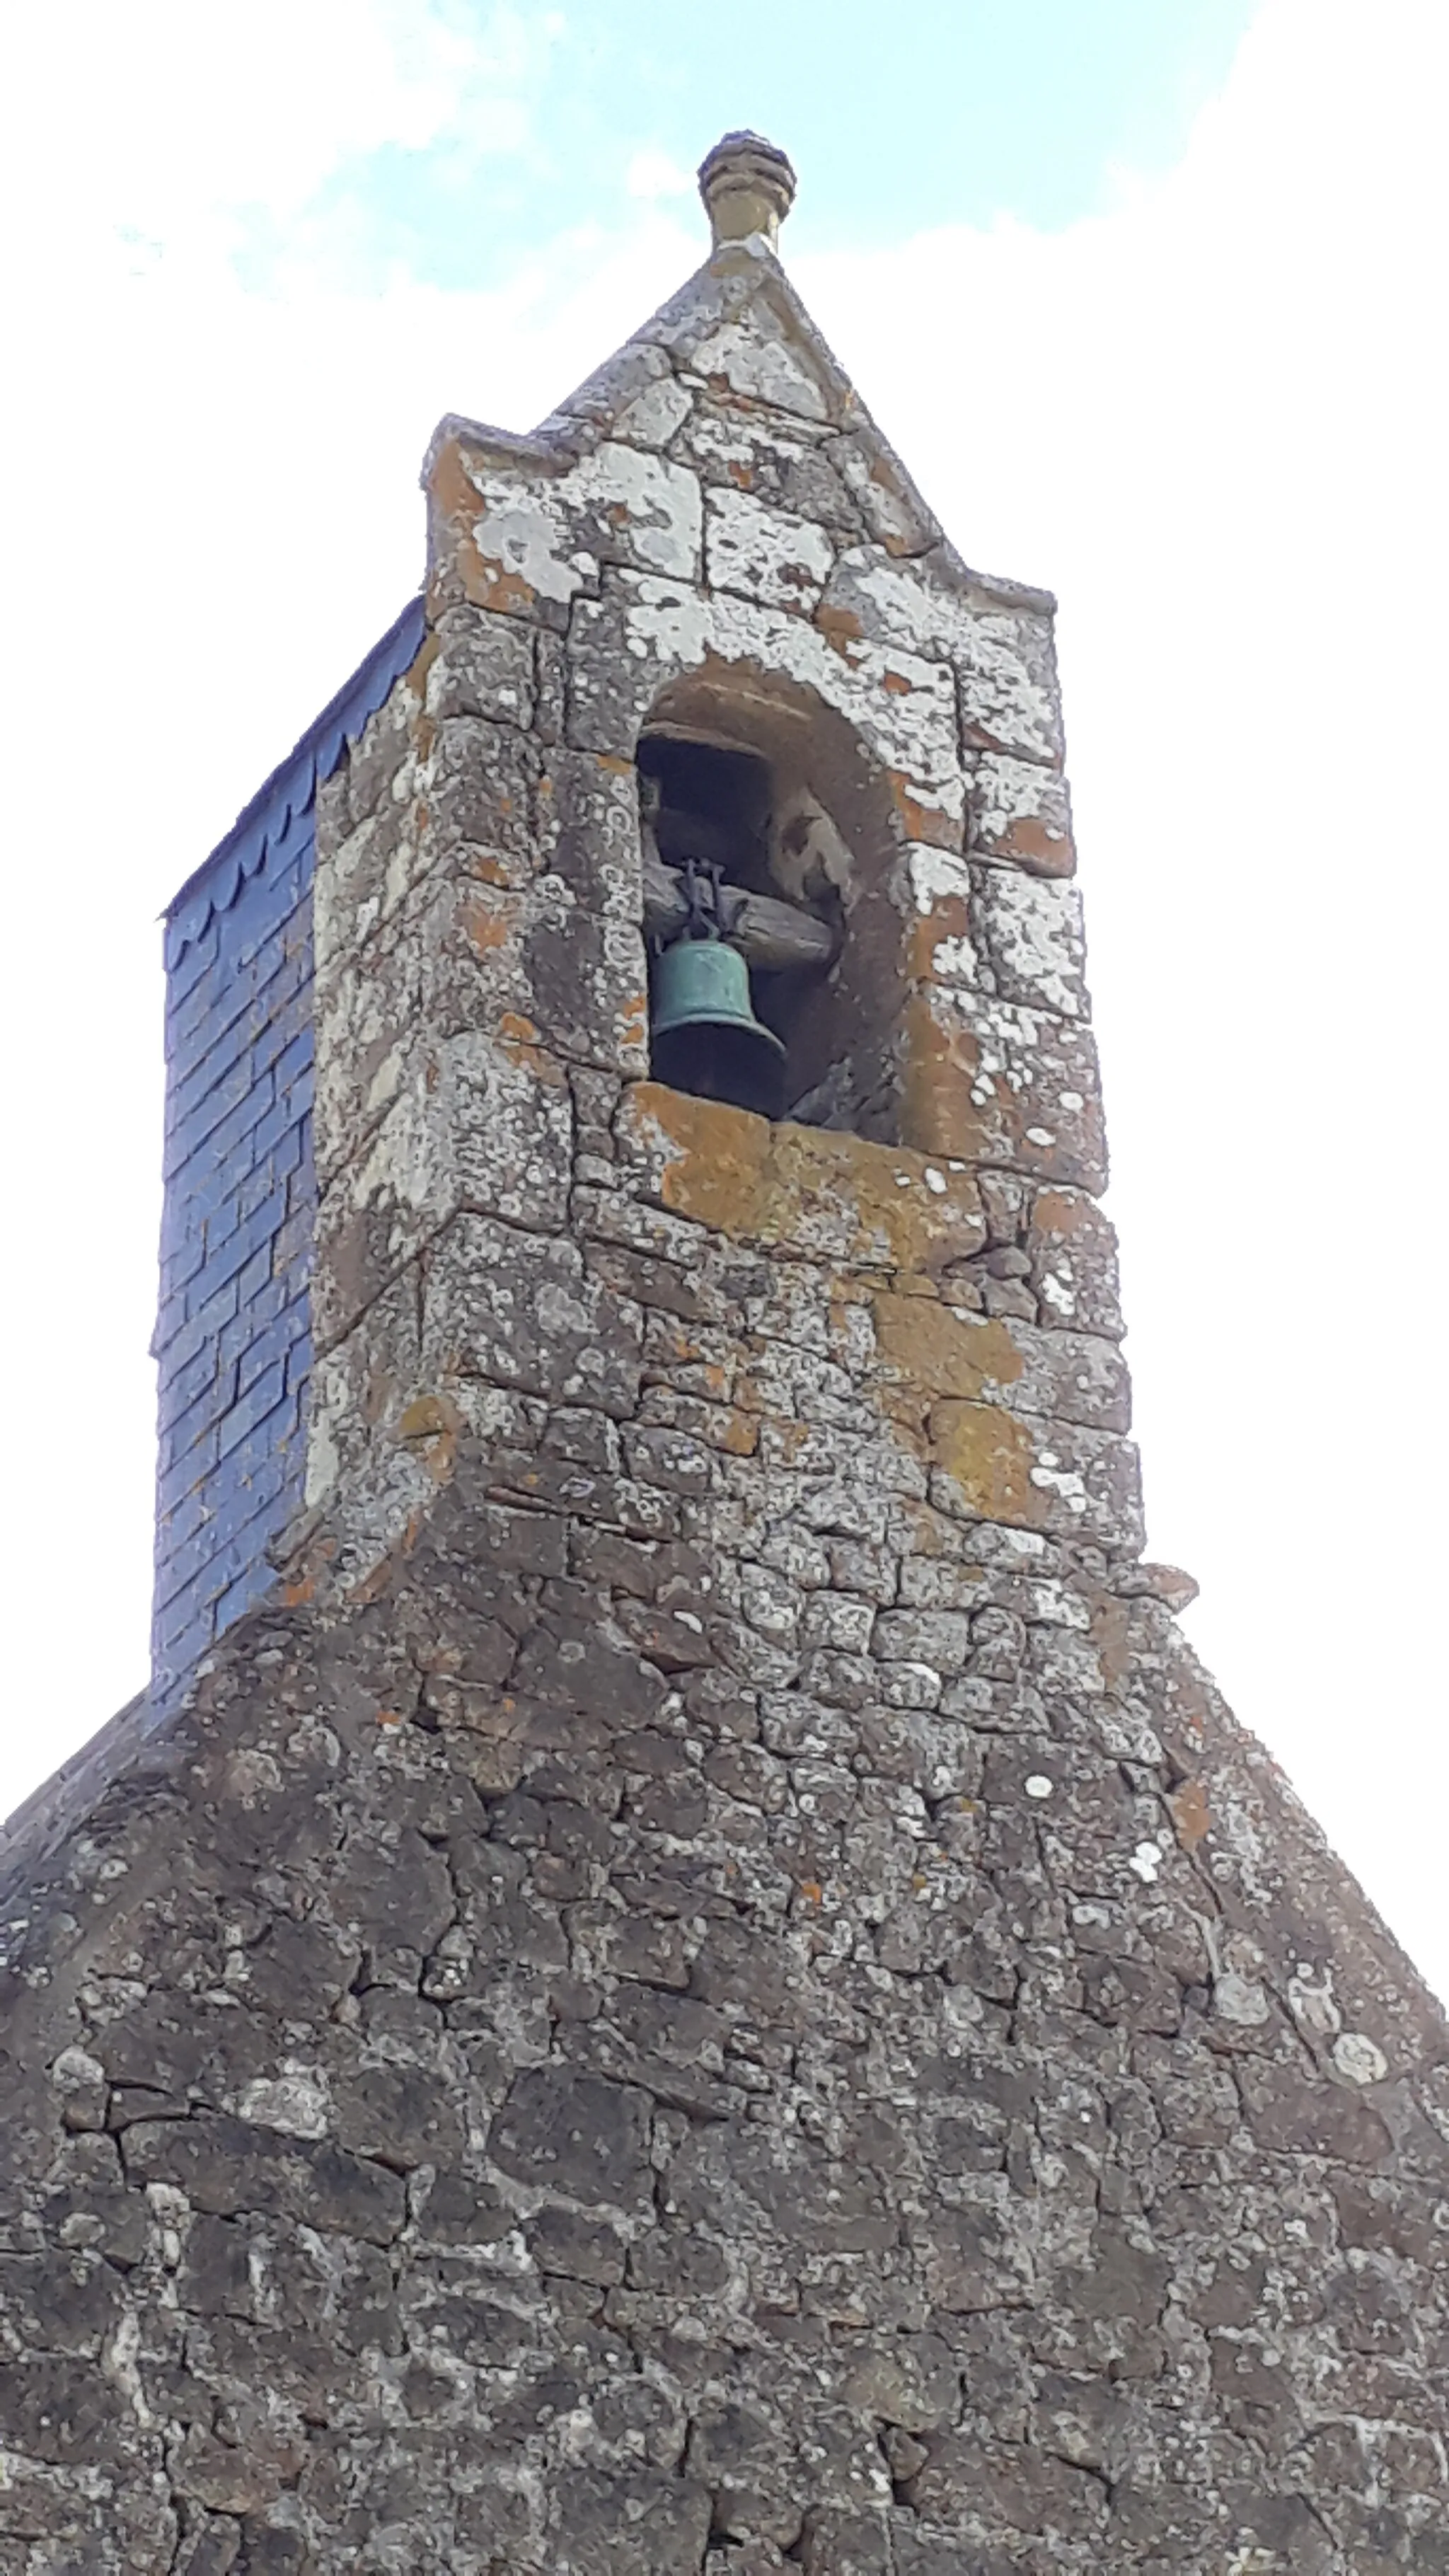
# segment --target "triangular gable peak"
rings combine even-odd
[[[508,487],[545,477],[556,487],[547,511],[551,526],[581,535],[579,552],[685,576],[694,530],[678,520],[676,484],[680,467],[807,520],[832,520],[864,541],[841,549],[840,589],[851,594],[873,555],[914,566],[913,592],[941,598],[940,633],[923,640],[919,595],[906,618],[877,605],[873,627],[908,626],[913,640],[941,645],[959,616],[1016,610],[1048,618],[1056,603],[1046,590],[977,572],[962,559],[832,352],[764,234],[718,242],[710,258],[643,326],[525,437],[452,414],[438,424],[423,475],[443,522],[470,528],[480,557],[467,587],[479,604],[510,607],[538,554],[509,523]],[[540,594],[564,602],[587,583],[588,566],[568,559],[546,571]],[[602,496],[613,525],[594,546],[586,542]],[[612,454],[619,447],[652,462],[630,466]],[[882,600],[904,596],[900,579],[882,589]]]

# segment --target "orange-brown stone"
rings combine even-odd
[[[797,1257],[872,1269],[925,1273],[979,1250],[985,1234],[975,1180],[965,1171],[933,1164],[924,1156],[843,1133],[763,1120],[745,1111],[642,1083],[627,1092],[621,1115],[622,1131],[656,1162],[658,1195],[665,1206],[729,1236],[768,1248],[789,1245]]]
[[[957,1398],[973,1402],[1020,1381],[1024,1365],[1005,1321],[959,1314],[946,1304],[886,1293],[875,1300],[878,1359],[883,1373],[892,1381],[932,1399]]]
[[[983,1517],[1015,1526],[1039,1527],[1046,1519],[1046,1498],[1030,1480],[1035,1448],[1028,1426],[996,1404],[948,1399],[935,1404],[929,1419],[934,1460],[955,1483],[965,1507]]]

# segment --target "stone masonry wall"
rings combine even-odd
[[[428,642],[319,802],[316,1382],[308,1489],[354,1574],[422,1508],[462,1429],[511,1437],[509,1406],[542,1389],[519,1364],[478,1358],[473,1282],[518,1261],[521,1299],[538,1296],[583,1353],[644,1328],[586,1241],[613,1232],[623,1253],[652,1222],[615,1202],[649,1192],[616,1158],[619,1089],[649,1069],[636,742],[652,711],[799,744],[797,767],[810,778],[812,737],[855,744],[851,777],[830,787],[850,850],[838,984],[883,995],[875,1027],[852,1020],[850,1096],[874,1104],[868,1133],[916,1150],[908,1166],[848,1156],[841,1187],[948,1195],[955,1225],[931,1238],[930,1273],[968,1339],[977,1320],[1045,1331],[1009,1429],[1034,1519],[1049,1503],[1120,1546],[1139,1545],[1122,1371],[1103,1340],[1118,1330],[1110,1233],[1094,1202],[1106,1168],[1046,598],[961,566],[812,331],[774,262],[747,245],[723,253],[532,441],[445,423],[427,467],[432,516]],[[574,1393],[595,1401],[614,1360],[582,1356]],[[972,1422],[941,1414],[957,1451]],[[820,1238],[829,1259],[851,1233]]]
[[[758,240],[730,246],[533,441],[451,425],[434,447],[428,635],[318,799],[315,960],[317,1230],[308,1503],[279,1550],[285,1582],[216,1649],[189,1702],[83,1801],[35,1807],[0,1886],[0,2576],[772,2576],[1449,2576],[1449,2033],[1437,2008],[1179,1637],[1183,1579],[1145,1563],[1045,601],[972,576],[953,558]],[[675,720],[800,733],[847,724],[860,761],[841,806],[846,954],[891,1007],[849,1024],[869,1133],[756,1119],[649,1081],[634,741],[663,698]]]
[[[57,1851],[38,1834],[7,1875],[0,2285],[0,2567],[10,2576],[451,2570],[453,2576],[1064,2576],[1373,2576],[1449,2569],[1449,2079],[1442,2022],[1347,1880],[1193,1665],[1150,1581],[1074,1541],[987,1524],[856,1471],[848,1427],[869,1380],[863,1306],[839,1308],[810,1267],[653,1252],[646,1383],[628,1418],[556,1394],[530,1448],[461,1447],[424,1526],[363,1603],[254,1613],[219,1651],[192,1711],[152,1741]],[[737,1338],[803,1453],[770,1471],[791,1509],[751,1511],[733,1472],[764,1423],[711,1378]]]

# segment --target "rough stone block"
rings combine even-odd
[[[327,973],[316,980],[315,1019],[318,1055],[314,1106],[315,1159],[319,1185],[324,1189],[344,1162],[356,1154],[403,1090],[416,1046],[422,1006],[423,950],[412,906],[391,916],[388,926],[359,956],[354,951],[335,954]]]
[[[882,1294],[874,1306],[879,1380],[905,1398],[927,1404],[941,1398],[981,1399],[1091,1428],[1124,1431],[1130,1424],[1130,1389],[1124,1361],[1110,1343],[1086,1334],[1043,1330],[1016,1320],[984,1318],[946,1303]]]
[[[701,494],[694,474],[653,452],[605,440],[561,470],[540,451],[507,458],[464,437],[447,441],[433,465],[433,488],[442,523],[451,531],[451,572],[466,601],[488,610],[563,625],[569,606],[581,592],[597,587],[599,567],[608,563],[692,579],[699,569]]]
[[[616,920],[637,929],[642,916],[643,894],[638,782],[633,766],[606,756],[577,753],[561,745],[552,751],[542,783],[541,857],[550,875],[559,878],[579,904],[601,919]]]
[[[1098,1065],[1091,1035],[1075,1021],[961,988],[941,988],[914,995],[906,1014],[902,1084],[902,1131],[916,1150],[1001,1167],[1098,1192],[1106,1186],[1106,1163]]]
[[[608,1293],[586,1270],[579,1248],[567,1240],[524,1232],[475,1214],[460,1215],[433,1247],[423,1294],[421,1369],[430,1382],[440,1383],[456,1375],[481,1376],[499,1385],[564,1404],[582,1403],[627,1419],[636,1399],[642,1321],[638,1308]]]
[[[330,850],[338,846],[348,830],[396,805],[407,792],[406,783],[416,758],[416,723],[420,708],[424,669],[416,665],[398,681],[349,749],[336,775],[337,807],[318,800],[318,845]]]
[[[789,1246],[797,1257],[864,1270],[926,1271],[979,1250],[986,1236],[974,1178],[962,1167],[840,1134],[756,1119],[751,1114],[649,1085],[633,1086],[625,1095],[619,1116],[619,1150],[644,1186],[664,1207],[766,1252]]]
[[[419,924],[424,1024],[437,1039],[465,1041],[483,1031],[507,1047],[544,1048],[550,1060],[631,1076],[647,1067],[647,967],[640,921],[619,911],[602,917],[577,899],[559,876],[549,874],[524,891],[508,891],[467,880],[444,878],[431,890]]]
[[[328,1347],[464,1205],[481,1208],[514,1225],[556,1228],[564,1222],[573,1114],[563,1070],[532,1047],[502,1043],[472,1032],[415,1051],[397,1097],[357,1159],[340,1172],[318,1207],[314,1339],[320,1349]]]
[[[732,488],[815,526],[856,538],[865,530],[861,514],[818,434],[812,435],[798,419],[785,423],[762,413],[724,404],[704,393],[697,393],[673,441],[673,452],[696,471],[706,488]]]
[[[979,756],[971,778],[971,846],[987,857],[1013,862],[1045,877],[1070,875],[1076,867],[1069,798],[1064,780],[1057,773],[1008,755],[989,752]]]
[[[1023,1241],[1031,1263],[1031,1281],[1043,1320],[1119,1338],[1126,1329],[1120,1303],[1116,1235],[1095,1200],[1084,1191],[1062,1187],[1038,1189],[1032,1197]]]
[[[488,2144],[492,2163],[516,2180],[560,2194],[585,2207],[634,2211],[652,2202],[652,2182],[648,2158],[650,2103],[642,2090],[606,2082],[558,2065],[522,2071],[495,2119]]]
[[[646,2567],[660,2576],[696,2576],[709,2533],[711,2508],[708,2491],[695,2480],[635,2474],[611,2477],[586,2468],[574,2468],[560,2480],[559,2516],[550,2563],[563,2576],[631,2576]]]
[[[195,2208],[217,2215],[270,2210],[338,2234],[386,2246],[399,2234],[405,2219],[404,2189],[399,2177],[323,2142],[306,2141],[216,2115],[197,2116],[140,2123],[125,2130],[123,2156],[128,2176],[182,2190]]]
[[[535,435],[541,440],[557,436],[562,444],[589,444],[588,432],[604,431],[630,445],[664,446],[692,407],[688,392],[679,386],[665,351],[638,339],[627,344],[560,403]]]
[[[716,397],[820,423],[837,419],[841,389],[823,345],[801,331],[795,318],[753,269],[747,251],[741,246],[732,271],[722,261],[716,285],[719,309],[707,320],[699,301],[678,299],[645,325],[644,336],[670,352],[679,370],[700,381]]]
[[[514,728],[469,716],[453,716],[439,723],[426,778],[428,813],[427,849],[437,854],[465,845],[476,868],[482,857],[496,859],[514,875],[528,875],[536,865],[539,833],[538,784],[543,760],[539,748]]]
[[[869,536],[893,558],[920,557],[942,540],[941,527],[918,494],[906,470],[877,430],[866,433],[856,430],[829,442],[824,450],[859,510]]]
[[[948,661],[956,672],[964,742],[970,747],[1059,768],[1063,745],[1050,615],[1011,607],[978,588],[940,551],[906,564],[872,548],[853,548],[839,557],[817,616],[823,629],[843,642],[861,639],[898,646],[923,658]]]
[[[946,1510],[1138,1552],[1145,1542],[1137,1453],[1131,1444],[1107,1433],[1019,1416],[995,1404],[946,1397],[933,1408],[930,1424],[934,1469],[930,1497]]]
[[[437,651],[426,672],[424,701],[428,715],[440,723],[452,718],[474,718],[526,728],[534,725],[538,698],[534,636],[522,622],[470,606],[450,610],[439,619],[436,631]]]
[[[711,589],[735,591],[765,607],[809,613],[815,607],[834,561],[834,547],[825,532],[809,521],[791,516],[753,494],[726,486],[708,495],[705,518],[705,571]]]
[[[1080,894],[1073,882],[1032,876],[1013,868],[973,866],[971,898],[972,925],[981,954],[989,964],[997,993],[1006,1001],[1083,1021],[1090,1015],[1085,982],[1085,941]]]

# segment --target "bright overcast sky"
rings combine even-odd
[[[4,86],[9,388],[0,421],[10,733],[4,1046],[10,1246],[3,1270],[9,1580],[0,1812],[142,1681],[149,1577],[153,1300],[160,1106],[158,909],[418,583],[423,538],[415,472],[434,419],[447,408],[524,428],[619,341],[703,255],[690,170],[721,129],[750,122],[787,146],[802,178],[784,254],[808,302],[969,561],[1055,587],[1153,1550],[1198,1574],[1192,1636],[1422,1964],[1448,1994],[1444,1328],[1445,408],[1441,374],[1449,14],[1442,0],[925,0],[888,16],[861,0],[582,0],[552,8],[435,0],[72,0],[12,14]]]

